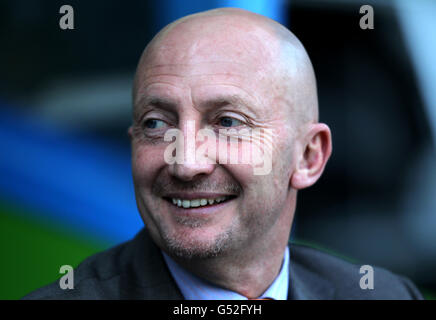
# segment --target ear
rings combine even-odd
[[[291,187],[298,189],[304,189],[314,184],[320,177],[331,154],[332,150],[331,132],[327,125],[322,123],[318,123],[314,124],[311,124],[307,133],[302,140],[302,147],[301,152],[298,156],[296,163],[296,167],[290,181]]]

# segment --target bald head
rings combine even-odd
[[[271,87],[265,90],[266,94],[271,95],[269,103],[280,103],[285,106],[293,125],[297,125],[318,120],[318,107],[315,75],[309,58],[301,42],[286,28],[275,21],[268,18],[245,10],[233,8],[219,8],[184,17],[170,24],[160,31],[146,47],[140,59],[134,81],[133,95],[134,107],[138,102],[145,78],[156,68],[163,65],[184,65],[187,69],[194,64],[200,66],[202,62],[216,61],[218,69],[220,63],[229,62],[251,66],[254,78]]]

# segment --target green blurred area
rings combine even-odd
[[[426,289],[421,287],[418,287],[418,288],[426,300],[436,300],[436,292],[429,290]]]
[[[0,251],[2,258],[0,268],[0,299],[18,299],[38,288],[54,281],[62,276],[59,272],[61,265],[70,265],[74,268],[84,259],[94,253],[105,249],[108,245],[85,236],[75,235],[70,231],[60,226],[27,218],[24,209],[0,203]]]

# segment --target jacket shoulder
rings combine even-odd
[[[302,281],[308,281],[316,279],[323,281],[332,287],[333,296],[329,297],[331,299],[393,299],[397,300],[408,299],[424,299],[414,284],[407,278],[395,274],[383,268],[371,266],[360,269],[363,265],[355,264],[321,250],[304,245],[290,244],[290,254],[291,268],[294,267],[294,272],[297,272]],[[371,276],[373,276],[372,286],[368,286],[371,282]]]

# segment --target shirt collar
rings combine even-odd
[[[163,252],[162,252],[164,259],[181,292],[186,300],[247,300],[247,298],[237,293],[217,286],[197,277],[183,268],[167,255]],[[287,300],[288,295],[289,277],[289,249],[287,246],[286,248],[283,261],[280,272],[271,285],[258,299],[267,298],[278,300]]]

